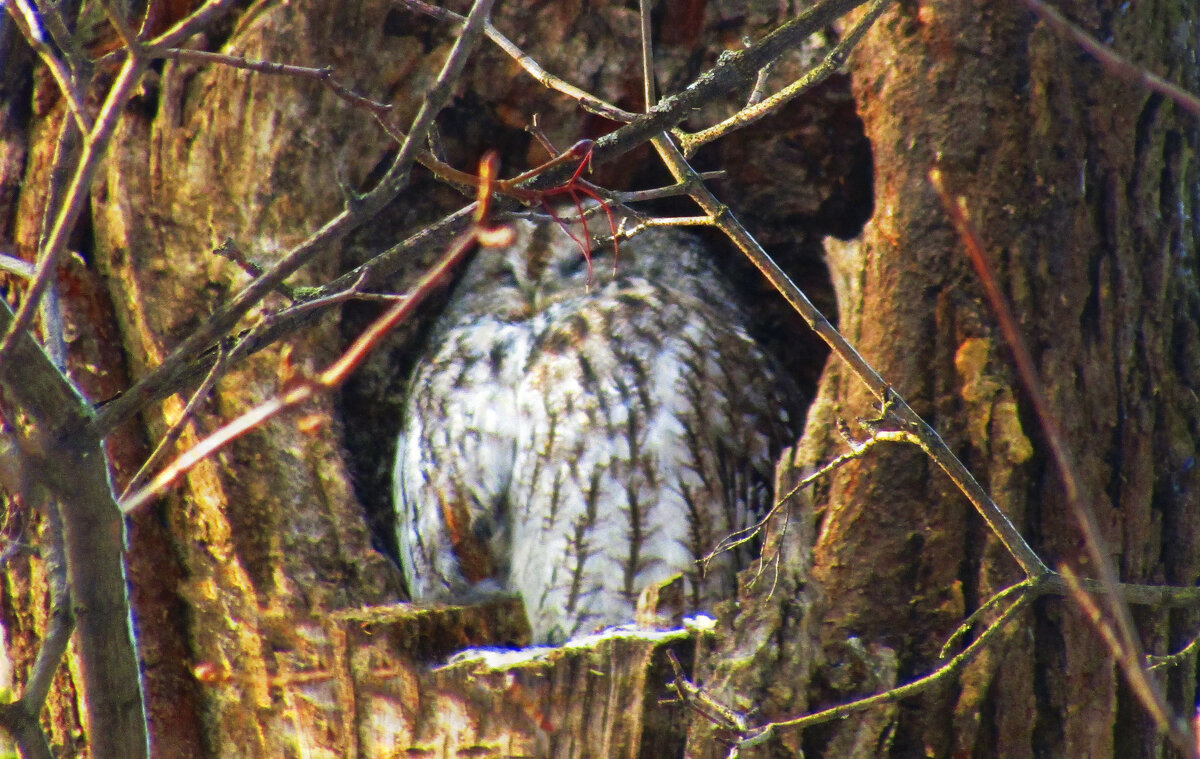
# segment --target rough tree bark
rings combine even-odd
[[[1125,581],[1193,585],[1200,567],[1194,554],[1200,493],[1194,465],[1197,448],[1197,225],[1197,121],[1157,95],[1112,77],[1094,60],[1035,22],[1017,4],[931,2],[890,15],[855,53],[855,96],[876,158],[875,214],[856,249],[838,265],[857,294],[842,306],[843,323],[884,376],[948,438],[1050,565],[1064,562],[1093,575],[1025,395],[1015,383],[1009,353],[928,180],[929,169],[940,168],[953,192],[964,196],[1021,326],[1120,575]],[[916,450],[896,450],[849,467],[832,478],[820,501],[826,509],[813,572],[830,602],[821,637],[831,662],[848,632],[896,649],[902,682],[925,670],[963,614],[1018,578],[1017,570],[944,480]],[[1118,672],[1105,645],[1072,601],[1047,598],[1010,631],[1009,641],[988,651],[956,685],[902,706],[892,751],[902,756],[1159,756],[1165,750]],[[1077,2],[1059,6],[1064,13],[1141,65],[1196,89],[1196,7],[1169,1],[1139,5],[1135,14],[1105,3]],[[1195,635],[1196,614],[1140,609],[1136,616],[1147,652],[1176,652]],[[846,415],[861,413],[868,399],[832,366],[820,399]],[[1197,686],[1194,658],[1160,676],[1179,709],[1189,714]]]
[[[946,637],[990,595],[1022,576],[967,503],[917,448],[879,448],[823,479],[769,527],[768,561],[709,631],[619,636],[541,654],[478,654],[434,668],[468,645],[520,643],[528,634],[516,605],[413,611],[387,557],[387,480],[401,386],[422,334],[422,320],[404,325],[339,396],[257,429],[196,469],[168,496],[130,519],[127,557],[155,756],[725,756],[725,735],[668,697],[670,649],[713,696],[759,725],[866,695],[929,672]],[[991,313],[927,176],[935,166],[968,205],[1022,326],[1123,580],[1189,586],[1200,580],[1200,477],[1195,466],[1200,429],[1197,122],[1160,97],[1114,78],[1015,4],[933,0],[889,9],[840,75],[770,118],[701,150],[696,165],[728,171],[717,191],[892,385],[945,436],[1047,562],[1091,572],[1038,428]],[[91,215],[72,243],[80,254],[61,272],[73,381],[98,403],[144,373],[251,276],[213,251],[229,242],[254,263],[267,266],[339,210],[345,192],[369,187],[395,146],[370,118],[315,83],[196,63],[165,62],[130,105],[91,198]],[[1173,756],[1122,682],[1108,650],[1071,599],[1045,598],[1028,610],[952,684],[807,732],[784,730],[741,756],[1130,757]],[[454,37],[454,28],[384,1],[256,3],[191,45],[279,62],[335,67],[337,80],[374,99],[398,104],[393,123],[407,125]],[[481,48],[438,125],[449,162],[470,168],[486,148],[500,149],[509,175],[546,157],[523,130],[534,114],[559,148],[614,128],[526,77],[494,47]],[[547,69],[630,111],[642,110],[636,12],[622,3],[500,3],[495,23]],[[32,257],[63,103],[8,26],[0,29],[0,248]],[[779,475],[788,483],[846,450],[837,425],[876,412],[862,385],[824,352],[730,248],[727,271],[763,303],[757,327],[815,394],[806,432]],[[1140,64],[1195,91],[1200,88],[1199,11],[1184,0],[1145,0],[1135,6],[1075,0],[1063,12]],[[793,10],[778,2],[679,2],[655,4],[659,89],[671,92]],[[227,371],[181,439],[184,446],[278,390],[284,361],[319,370],[378,312],[374,304],[348,304],[338,322],[329,317]],[[34,549],[47,525],[30,505],[13,501],[4,528],[9,541],[0,609],[16,684],[23,683],[47,624],[45,567]],[[408,194],[288,283],[322,284],[464,202],[455,192],[418,173]],[[119,490],[183,408],[187,393],[152,406],[106,441]],[[59,755],[88,756],[78,661],[68,656],[43,720]],[[1137,608],[1136,617],[1147,652],[1175,652],[1196,634],[1200,613]],[[592,181],[619,189],[667,183],[648,148],[599,169]],[[1194,654],[1161,676],[1173,706],[1190,712],[1197,689]],[[406,259],[392,286],[401,293],[441,250],[434,245]],[[812,57],[800,50],[775,67],[773,85],[795,79]],[[705,127],[736,107],[732,99],[695,114],[687,126]],[[244,322],[248,327],[287,301],[277,295]],[[678,199],[659,211],[693,213]]]

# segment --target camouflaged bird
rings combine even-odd
[[[770,505],[774,459],[797,431],[796,391],[746,332],[744,315],[710,259],[713,252],[685,233],[654,227],[620,243],[615,267],[611,243],[592,244],[594,278],[569,225],[537,217],[514,223],[515,242],[507,248],[480,250],[458,283],[409,384],[394,473],[394,501],[402,566],[413,599],[459,602],[512,591],[523,597],[536,642],[552,642],[633,620],[637,595],[646,586],[684,572],[689,608],[703,609],[736,591],[736,573],[751,558],[748,547],[720,554],[702,570],[698,562],[724,538],[756,521]]]

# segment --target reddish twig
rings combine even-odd
[[[935,430],[907,404],[791,280],[741,224],[732,212],[708,190],[668,136],[662,133],[652,138],[651,143],[677,182],[692,184],[691,197],[716,227],[729,237],[791,306],[887,409],[889,418],[913,439],[949,477],[973,505],[992,531],[1029,577],[1040,577],[1048,573],[1049,569],[991,497]]]
[[[1130,686],[1162,730],[1168,733],[1179,748],[1191,752],[1194,742],[1185,727],[1173,724],[1167,717],[1168,710],[1160,689],[1149,677],[1141,661],[1141,646],[1128,609],[1121,599],[1117,574],[1104,543],[1096,518],[1078,475],[1074,460],[1036,373],[1034,363],[1012,312],[985,255],[982,241],[972,221],[964,197],[952,197],[946,189],[940,169],[930,171],[930,179],[962,240],[964,248],[996,317],[1002,334],[1010,349],[1019,378],[1029,396],[1064,488],[1068,505],[1082,532],[1087,550],[1109,599],[1109,608],[1122,654],[1118,658]]]
[[[582,172],[590,170],[594,141],[585,139],[578,142],[566,151],[556,155],[542,165],[499,184],[502,192],[509,194],[527,203],[539,203],[577,245],[580,249],[587,263],[587,282],[592,282],[591,250],[584,209],[579,196],[585,196],[596,201],[606,215],[610,229],[614,253],[614,268],[618,252],[618,232],[609,204],[590,184],[581,179]],[[557,186],[542,190],[531,190],[520,187],[524,183],[559,165],[576,159],[580,162],[568,180]],[[579,221],[583,226],[583,238],[576,237],[564,220],[560,218],[547,200],[558,195],[568,195],[577,211]],[[546,143],[547,147],[553,152],[553,146]]]
[[[188,400],[175,423],[170,426],[151,454],[131,479],[122,492],[121,499],[128,498],[145,480],[151,471],[162,462],[183,433],[201,403],[208,398],[210,392],[226,368],[228,354],[223,345],[217,359],[201,384]]]
[[[379,212],[409,184],[411,170],[437,114],[451,96],[453,88],[477,42],[495,0],[475,0],[461,35],[451,48],[433,85],[429,88],[411,125],[407,136],[389,167],[371,191],[348,202],[345,209],[288,252],[266,271],[216,310],[207,320],[176,346],[162,363],[140,379],[120,397],[100,410],[93,421],[92,429],[108,430],[129,417],[149,399],[157,397],[188,373],[190,362],[233,328],[244,315],[291,274]],[[173,46],[175,31],[169,31],[154,42],[165,46]]]
[[[1196,117],[1200,119],[1200,98],[1172,83],[1129,61],[1070,21],[1055,9],[1038,0],[1019,0],[1034,14],[1056,33],[1073,41],[1097,60],[1110,75],[1154,91],[1173,101]]]
[[[364,331],[336,361],[315,376],[296,378],[283,393],[253,408],[223,426],[174,460],[144,487],[120,501],[121,511],[128,514],[149,500],[156,497],[190,469],[242,435],[260,426],[268,420],[286,411],[302,405],[321,393],[337,388],[391,329],[407,318],[426,297],[447,280],[449,274],[477,243],[486,247],[511,243],[511,231],[505,228],[491,229],[484,225],[497,160],[494,154],[488,154],[482,163],[480,192],[474,224],[468,231],[458,237],[442,257],[418,282],[408,296],[398,301]]]

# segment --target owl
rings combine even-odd
[[[533,216],[517,221],[511,247],[480,250],[459,281],[409,382],[394,471],[394,501],[402,566],[413,600],[466,602],[497,593],[518,593],[524,601],[536,642],[550,643],[632,620],[640,590],[682,572],[688,606],[699,611],[736,592],[736,574],[751,558],[746,546],[702,561],[724,538],[752,524],[770,507],[774,459],[798,430],[797,398],[794,388],[747,332],[744,314],[711,261],[712,251],[684,232],[653,227],[619,244],[593,243],[591,263],[582,255],[583,226]]]

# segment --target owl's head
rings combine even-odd
[[[608,217],[603,213],[593,213],[584,225],[573,208],[553,216],[532,213],[511,222],[515,240],[510,246],[479,250],[455,292],[452,309],[463,314],[487,314],[508,322],[528,319],[561,300],[626,286],[636,279],[649,280],[669,288],[691,289],[680,280],[708,271],[697,241],[684,233],[655,227],[617,243],[615,257]]]
[[[563,296],[586,292],[590,285],[589,272],[599,272],[604,265],[611,274],[612,262],[611,243],[597,244],[601,224],[607,232],[607,221],[589,220],[590,232],[572,213],[557,220],[547,216],[532,215],[510,222],[515,238],[510,246],[479,250],[456,290],[455,303],[473,311],[484,310],[501,319],[514,321],[528,318]],[[583,252],[590,250],[591,268]]]

